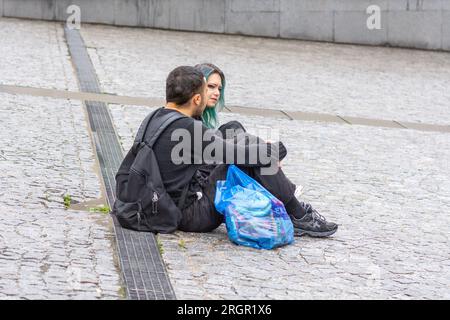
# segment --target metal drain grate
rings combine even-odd
[[[122,228],[113,215],[114,227],[120,264],[127,292],[128,299],[175,299],[175,295],[163,263],[155,237],[152,233],[142,233]],[[118,141],[106,103],[94,101],[86,101],[86,106],[96,150],[106,190],[108,202],[111,208],[115,198],[115,175],[124,156],[123,151]],[[81,91],[95,93],[100,93],[100,88],[96,74],[81,36],[78,30],[71,30],[65,27],[65,35],[74,67],[76,71]]]

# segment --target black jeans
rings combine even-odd
[[[226,180],[227,171],[229,165],[225,164],[217,165],[205,165],[197,171],[195,177],[202,190],[202,197],[194,202],[183,210],[183,214],[181,222],[178,228],[179,230],[189,232],[209,232],[215,229],[224,222],[224,216],[215,210],[214,200],[216,192],[216,182],[219,180]],[[269,191],[273,195],[285,204],[289,202],[294,196],[296,186],[287,178],[281,169],[278,169],[277,173],[272,175],[262,175],[260,167],[249,167],[237,166],[242,170],[257,181]],[[226,129],[236,129],[236,138],[240,139],[245,130],[241,124],[236,121],[232,121],[221,126],[219,129],[223,134]]]

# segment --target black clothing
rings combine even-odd
[[[214,200],[216,192],[216,182],[219,180],[225,180],[228,168],[227,164],[219,165],[207,165],[199,167],[196,172],[191,184],[196,186],[196,190],[201,192],[201,197],[199,200],[196,196],[182,212],[182,219],[179,226],[179,230],[190,232],[209,232],[217,228],[220,224],[224,222],[224,216],[217,212],[214,205]],[[293,200],[296,186],[286,177],[281,169],[278,169],[277,173],[273,175],[261,175],[261,167],[256,166],[246,167],[238,165],[240,169],[260,183],[272,194],[285,204]],[[246,135],[251,142],[260,139],[254,136],[242,134],[246,132],[243,126],[237,121],[232,121],[221,126],[219,130],[224,135],[226,129],[235,129],[235,136],[229,138],[235,141],[242,140]]]
[[[287,212],[291,215],[295,217],[296,219],[300,219],[304,217],[307,212],[307,207],[303,206],[296,197],[293,197],[289,202],[285,204],[285,208]]]
[[[266,143],[260,139],[243,132],[238,133],[239,139],[222,139],[217,131],[206,128],[200,121],[189,117],[175,121],[161,135],[153,147],[156,156],[165,188],[176,204],[187,187],[186,206],[193,202],[199,189],[198,182],[193,178],[199,168],[207,164],[229,164],[239,162],[239,167],[262,167],[283,159],[286,155],[286,150],[283,144],[279,142],[274,144]],[[171,112],[179,112],[175,110],[163,108],[155,117],[159,117]],[[173,150],[178,158],[177,163],[173,163]],[[190,147],[181,151],[180,144]],[[222,151],[220,152],[211,151],[213,146],[217,146],[216,150]],[[183,133],[187,134],[190,140],[184,141],[185,137]],[[181,130],[175,132],[176,128]]]
[[[290,216],[292,222],[294,227],[294,236],[300,236],[307,235],[313,237],[327,237],[332,235],[338,230],[338,225],[334,223],[328,221],[314,209],[312,209],[311,205],[303,202],[301,204],[306,212],[302,218],[298,219],[296,217]]]
[[[227,175],[228,165],[223,164],[216,166],[206,166],[200,169],[203,173],[199,174],[202,178],[202,197],[194,201],[182,211],[182,218],[179,226],[179,230],[189,232],[209,232],[217,228],[220,224],[224,222],[224,216],[217,212],[214,205],[214,200],[216,192],[216,182],[219,180],[225,180]],[[261,167],[240,167],[244,172],[263,185],[268,191],[285,204],[289,202],[294,196],[296,186],[286,177],[281,169],[274,175],[261,175]],[[209,172],[209,176],[204,175]]]

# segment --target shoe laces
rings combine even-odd
[[[326,221],[325,217],[318,213],[317,210],[313,209],[311,205],[309,203],[301,202],[299,203],[306,212],[308,214],[310,213],[312,217],[313,221],[315,221],[326,222]]]
[[[326,221],[325,217],[320,214],[315,210],[313,208],[312,215],[313,221],[319,221],[325,223]]]

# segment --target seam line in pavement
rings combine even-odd
[[[345,122],[346,122],[346,123],[351,125],[352,123],[344,118],[344,117],[337,115],[337,117]]]
[[[424,123],[417,123],[398,120],[390,120],[337,115],[299,111],[292,111],[263,108],[259,108],[236,106],[226,106],[223,112],[232,113],[236,113],[245,115],[278,118],[293,120],[323,122],[327,122],[354,125],[416,130],[420,131],[443,132],[450,133],[450,125],[443,125]],[[97,91],[88,89],[82,92],[21,86],[0,84],[0,92],[19,95],[28,95],[61,99],[69,99],[94,102],[102,102],[107,104],[140,105],[144,106],[157,107],[164,105],[165,101],[163,99],[126,96],[117,95],[105,93],[101,93],[99,89]]]
[[[279,110],[290,120],[294,120],[286,111],[282,110]]]
[[[15,90],[22,94],[28,94],[54,97],[59,98],[83,100],[88,114],[88,119],[95,147],[94,151],[99,162],[110,209],[115,201],[115,175],[124,157],[124,152],[118,140],[109,110],[104,100],[105,95],[100,94],[100,89],[98,79],[82,38],[78,30],[71,30],[65,27],[64,31],[73,66],[75,70],[81,92],[73,92],[49,89],[27,88],[0,85],[0,90]],[[156,244],[156,238],[154,234],[145,232],[139,232],[122,228],[114,215],[110,215],[113,221],[122,276],[127,292],[127,299],[176,299],[174,291],[167,274],[163,260]],[[150,260],[152,265],[151,271],[149,264]],[[107,97],[109,101],[112,97]],[[163,274],[162,279],[159,274]]]
[[[405,126],[401,123],[395,120],[393,120],[393,122],[406,129],[407,129],[409,128]]]

